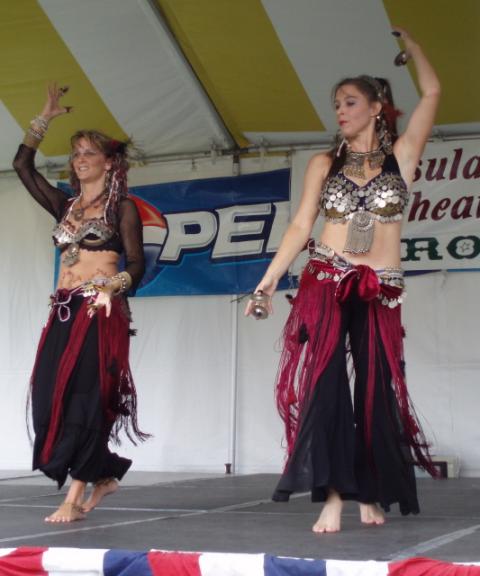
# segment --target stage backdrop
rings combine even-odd
[[[116,450],[133,459],[135,470],[222,472],[234,456],[238,472],[280,472],[284,461],[283,428],[275,408],[273,386],[279,358],[278,340],[290,306],[280,290],[274,297],[275,313],[264,322],[243,316],[244,304],[231,303],[232,295],[168,296],[130,299],[137,335],[132,341],[132,367],[139,396],[139,414],[141,427],[154,435],[152,439],[136,448],[127,443]],[[478,348],[480,272],[442,272],[408,277],[408,294],[403,311],[409,389],[435,453],[451,455],[459,459],[461,476],[480,476],[480,433],[478,423],[480,358]],[[25,404],[29,378],[41,329],[48,313],[48,296],[51,292],[54,258],[50,236],[54,221],[28,194],[15,176],[6,174],[0,180],[0,395],[0,475],[7,470],[29,469],[32,451],[25,430]],[[193,171],[191,161],[145,166],[133,169],[129,178],[132,186],[232,176],[232,159],[200,160]],[[285,157],[242,159],[242,174],[278,170],[286,167]],[[443,149],[444,143],[430,147],[423,159],[437,157],[436,148]],[[237,384],[232,387],[232,375],[235,371]],[[292,197],[292,211],[299,198]],[[236,349],[232,344],[235,333],[237,337]],[[421,190],[417,181],[412,191]],[[293,168],[299,167],[295,154]]]

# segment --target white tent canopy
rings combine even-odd
[[[24,0],[0,5],[2,54],[8,55],[0,86],[0,169],[8,170],[17,143],[32,117],[40,111],[48,83],[55,80],[72,88],[65,102],[74,106],[74,113],[55,122],[41,149],[46,161],[53,163],[68,153],[68,138],[76,129],[94,127],[118,138],[132,136],[148,157],[209,153],[212,149],[225,152],[250,148],[329,143],[336,129],[330,91],[339,78],[363,73],[390,78],[398,106],[408,115],[418,98],[413,67],[394,68],[393,60],[401,47],[391,32],[392,23],[403,25],[421,42],[439,72],[444,92],[435,133],[438,138],[479,135],[480,119],[474,97],[479,81],[471,72],[470,63],[479,59],[480,47],[475,27],[480,19],[480,5],[474,0],[463,0],[455,5],[456,18],[452,20],[449,0],[403,1],[300,0],[293,5],[290,0],[201,0],[194,2],[187,0]]]

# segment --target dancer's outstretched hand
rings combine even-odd
[[[414,40],[411,36],[407,30],[401,27],[395,25],[393,26],[392,27],[392,34],[393,34],[402,40],[407,48],[409,44],[414,42]]]
[[[278,283],[279,282],[275,280],[263,279],[257,286],[253,293],[262,292],[269,297],[266,303],[266,307],[269,314],[273,314],[272,297],[276,289]],[[245,316],[252,315],[254,306],[254,302],[249,300],[246,306],[244,314]]]
[[[88,313],[88,317],[93,317],[100,308],[105,307],[106,317],[109,318],[111,311],[111,296],[109,292],[104,289],[97,294],[93,303],[89,306]]]
[[[60,115],[70,113],[73,108],[70,106],[64,106],[60,101],[63,96],[68,92],[69,88],[68,86],[59,87],[56,83],[51,83],[48,87],[47,99],[41,114],[41,116],[47,120],[50,120]]]

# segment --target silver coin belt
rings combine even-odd
[[[322,243],[313,244],[309,244],[310,259],[306,266],[306,271],[311,274],[316,274],[318,281],[327,280],[332,280],[337,283],[341,281],[348,272],[355,270],[356,266],[345,259],[328,246]],[[381,292],[377,297],[383,305],[392,309],[403,303],[406,297],[406,293],[403,270],[401,268],[389,267],[379,270],[375,270],[380,285],[390,286],[401,290],[400,294],[393,298],[387,296]],[[316,267],[310,261],[319,261],[330,265],[336,270],[333,272],[329,272],[322,270],[318,272]]]
[[[95,288],[95,286],[102,286],[108,284],[108,279],[102,277],[100,278],[95,278],[80,285],[70,290],[64,289],[57,290],[54,294],[50,296],[50,306],[54,311],[56,308],[58,319],[62,322],[66,322],[70,320],[71,314],[70,305],[73,297],[79,295],[92,300],[97,296],[98,292]]]

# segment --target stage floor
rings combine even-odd
[[[268,553],[273,555],[348,560],[393,560],[416,556],[424,556],[447,561],[466,562],[480,562],[480,479],[450,479],[446,480],[418,479],[419,497],[422,511],[420,515],[403,517],[395,509],[387,515],[387,523],[381,527],[364,526],[360,524],[356,504],[346,503],[342,533],[315,536],[310,530],[320,510],[320,505],[311,503],[308,495],[298,495],[288,503],[272,503],[270,497],[278,476],[266,474],[231,476],[131,472],[117,493],[106,498],[98,509],[91,512],[86,520],[66,525],[45,524],[42,520],[62,502],[63,492],[58,492],[53,484],[41,476],[14,478],[4,472],[0,474],[0,548],[28,546],[132,549],[137,550],[155,549],[210,552]]]

